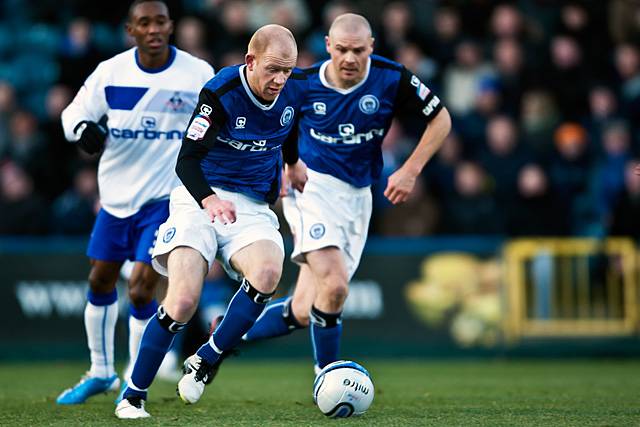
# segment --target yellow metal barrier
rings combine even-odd
[[[504,248],[505,274],[504,299],[506,310],[504,330],[508,340],[516,340],[523,337],[618,336],[634,335],[640,331],[639,318],[637,254],[634,243],[628,238],[611,238],[602,240],[577,238],[546,239],[520,239],[509,242]]]

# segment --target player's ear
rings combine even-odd
[[[375,42],[375,38],[371,37],[370,40],[370,48],[372,52],[374,50]]]
[[[327,36],[325,36],[325,45],[327,53],[332,53],[330,52],[331,40],[330,42],[330,38],[327,34]]]
[[[125,29],[127,33],[128,36],[133,37],[134,37],[133,31],[134,31],[133,25],[132,24],[130,20],[127,20],[125,23]]]
[[[256,59],[255,55],[251,53],[247,53],[245,56],[245,62],[249,71],[253,71],[253,70],[255,66],[255,59]]]

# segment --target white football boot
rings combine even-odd
[[[122,399],[118,404],[115,410],[115,414],[118,418],[123,419],[130,419],[147,418],[151,416],[144,408],[145,401],[139,397],[130,396],[130,397]]]
[[[200,398],[204,391],[205,385],[211,382],[212,378],[212,371],[214,366],[208,363],[195,353],[185,360],[183,368],[183,376],[178,383],[177,390],[178,394],[183,401],[188,404],[195,404]]]

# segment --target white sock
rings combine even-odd
[[[117,302],[107,305],[101,306],[97,306],[87,302],[84,314],[85,326],[91,361],[90,375],[94,377],[107,378],[115,375],[114,360],[114,342],[115,326],[117,321],[118,311]]]
[[[130,377],[132,373],[138,353],[143,334],[149,319],[138,319],[130,315],[129,318],[129,361],[124,376],[124,380],[127,381]]]
[[[167,377],[172,375],[176,373],[178,360],[178,355],[177,351],[171,350],[166,353],[166,354],[158,370],[158,375],[162,377],[163,376]]]

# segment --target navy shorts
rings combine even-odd
[[[151,265],[151,257],[155,243],[159,225],[166,221],[169,215],[169,201],[165,200],[143,206],[136,214],[126,218],[118,218],[101,209],[98,214],[92,231],[87,253],[90,258],[103,261],[122,262],[126,260],[139,261]]]

